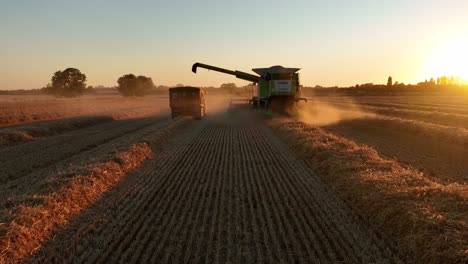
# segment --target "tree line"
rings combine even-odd
[[[419,82],[415,85],[413,84],[409,84],[401,83],[397,81],[393,82],[393,78],[389,75],[386,85],[382,84],[367,83],[361,84],[357,84],[354,86],[343,88],[356,89],[385,89],[402,90],[407,89],[409,90],[417,88],[427,88],[431,90],[436,90],[451,89],[464,88],[468,87],[468,82],[459,77],[455,76],[440,76],[435,79],[433,78],[427,79],[423,82]],[[318,88],[323,88],[322,86]],[[333,88],[338,88],[337,86]]]
[[[444,86],[460,86],[467,85],[468,83],[467,83],[461,78],[457,76],[439,76],[435,81],[432,77],[429,82],[426,79],[424,83],[421,84],[426,84]]]
[[[51,82],[41,89],[45,93],[51,94],[57,97],[76,97],[88,93],[93,93],[95,89],[91,86],[86,86],[87,77],[79,69],[73,68],[68,68],[64,70],[55,72],[51,78]],[[125,96],[140,97],[149,94],[155,86],[151,78],[141,75],[137,76],[133,74],[127,74],[118,78],[117,82],[118,84],[117,89],[121,95]]]
[[[420,82],[415,85],[396,82],[390,75],[387,80],[387,84],[375,84],[371,83],[359,84],[349,87],[324,87],[320,86],[310,87],[303,87],[303,91],[307,93],[308,90],[315,90],[328,89],[328,91],[345,88],[351,92],[362,92],[397,91],[401,92],[408,91],[415,91],[419,89],[430,91],[441,91],[463,87],[468,88],[468,83],[459,77],[451,76],[441,76]],[[47,84],[41,91],[59,97],[74,97],[89,93],[94,93],[95,89],[91,86],[86,86],[86,75],[82,73],[77,68],[68,68],[62,71],[58,71],[54,73],[51,79],[51,83]],[[165,92],[170,86],[155,86],[151,78],[143,75],[125,74],[117,79],[117,90],[122,96],[131,97],[141,97],[149,94]],[[212,94],[250,95],[254,93],[254,87],[250,84],[239,87],[234,83],[225,83],[218,87],[204,87],[205,92]],[[178,84],[175,86],[183,86],[183,84]]]
[[[42,92],[53,95],[57,97],[76,97],[85,94],[90,94],[95,92],[95,88],[91,86],[86,86],[87,77],[79,69],[73,68],[68,68],[64,70],[55,72],[51,78],[51,82],[41,89]],[[139,97],[163,91],[165,91],[171,87],[167,86],[155,86],[151,78],[143,75],[125,74],[117,79],[117,90],[122,96],[131,97]],[[203,87],[208,93],[217,94],[228,94],[241,95],[251,93],[253,88],[251,84],[239,87],[234,83],[225,83],[218,87]],[[182,84],[177,84],[176,87],[185,86]],[[97,88],[102,88],[102,86]]]

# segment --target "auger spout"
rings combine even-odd
[[[262,77],[251,74],[239,71],[234,71],[209,65],[200,63],[194,63],[192,67],[192,72],[196,73],[198,67],[220,72],[235,76],[240,79],[246,80],[251,82],[258,83],[261,78]]]

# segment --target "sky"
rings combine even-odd
[[[251,69],[276,65],[301,68],[301,83],[306,86],[350,86],[363,83],[386,83],[389,75],[397,82],[415,83],[440,74],[455,75],[468,79],[468,1],[464,0],[332,0],[324,1],[302,0],[294,1],[200,0],[196,1],[166,0],[125,1],[121,0],[0,0],[0,90],[41,88],[49,83],[54,72],[70,67],[77,68],[86,75],[88,85],[116,86],[118,77],[130,73],[151,77],[156,85],[169,85],[218,86],[223,83],[249,84],[247,82],[225,74],[200,69],[196,75],[191,72],[192,63],[198,62],[251,73]]]

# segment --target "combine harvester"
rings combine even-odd
[[[296,102],[303,101],[307,102],[307,99],[300,97],[300,88],[298,68],[285,68],[281,66],[274,66],[267,68],[256,68],[251,70],[259,75],[255,75],[239,71],[234,71],[200,63],[195,63],[192,67],[192,71],[196,73],[198,67],[233,75],[240,79],[246,80],[252,82],[257,85],[257,95],[248,100],[232,100],[231,105],[236,101],[248,101],[255,108],[270,109],[275,112],[286,113]]]

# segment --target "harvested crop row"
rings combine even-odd
[[[422,111],[430,113],[453,114],[468,115],[468,106],[458,105],[435,104],[431,104],[417,103],[417,101],[401,101],[387,100],[389,97],[383,97],[387,99],[377,98],[369,97],[371,98],[363,97],[364,98],[356,97],[347,97],[333,98],[327,97],[313,98],[313,97],[308,100],[331,104],[334,105],[348,105],[368,107],[374,107],[389,108],[407,110]]]
[[[408,103],[392,103],[368,102],[356,101],[359,105],[385,108],[406,109],[411,110],[431,112],[448,113],[459,114],[464,115],[468,115],[468,109],[450,107],[438,106],[427,106],[415,105]]]
[[[258,262],[276,263],[281,262],[310,262],[315,261],[330,262],[347,261],[360,262],[385,261],[390,263],[396,261],[393,251],[371,230],[313,174],[309,172],[305,164],[295,158],[293,153],[268,129],[255,124],[239,125],[231,117],[231,121],[209,123],[201,130],[185,136],[159,159],[154,159],[117,188],[98,204],[76,220],[45,247],[32,260],[46,263],[52,259],[65,263],[76,261],[103,263],[109,262],[142,263],[206,262],[210,261],[223,263]]]
[[[407,134],[420,137],[435,142],[440,142],[446,144],[468,148],[468,129],[448,126],[395,117],[380,115],[365,112],[357,105],[351,104],[343,105],[336,107],[321,101],[315,101],[308,104],[302,112],[299,112],[298,119],[306,123],[311,124],[322,125],[339,124],[344,122],[348,123],[352,122],[359,123],[368,122],[378,127],[387,129],[391,131],[396,131],[403,134]]]
[[[459,128],[422,122],[415,120],[411,120],[392,117],[380,116],[376,116],[368,119],[375,125],[393,130],[396,130],[400,132],[422,137],[432,141],[433,142],[442,142],[440,143],[455,145],[463,147],[468,147],[468,129]]]
[[[326,96],[322,97],[318,97],[322,100],[332,101],[339,102],[347,102],[352,101],[356,103],[394,103],[419,106],[435,107],[439,107],[457,109],[463,109],[468,108],[468,104],[466,101],[466,97],[462,96],[447,96],[449,97],[437,96],[428,97],[420,96]]]
[[[423,172],[426,176],[435,181],[442,183],[457,182],[462,184],[468,182],[468,169],[466,162],[468,155],[468,130],[460,130],[457,135],[457,129],[448,127],[440,131],[440,126],[417,123],[398,119],[382,119],[376,118],[367,118],[344,121],[324,127],[329,131],[371,146],[377,150],[380,154],[417,169]]]
[[[110,122],[86,128],[49,138],[7,148],[0,149],[0,183],[4,183],[21,178],[34,171],[70,157],[76,154],[92,148],[146,127],[155,123],[155,117],[150,118],[126,120]],[[164,117],[157,117],[160,119],[168,119]]]
[[[137,142],[141,142],[149,136],[161,138],[161,135],[169,133],[186,125],[188,120],[180,120],[174,121],[166,119],[160,119],[154,118],[152,124],[143,127],[136,125],[134,126],[142,128],[130,133],[123,134],[118,137],[109,140],[101,144],[88,148],[84,151],[77,152],[68,158],[62,159],[52,164],[39,168],[18,179],[9,181],[4,184],[0,185],[0,206],[6,210],[11,207],[21,204],[28,204],[35,203],[35,199],[30,199],[34,195],[46,195],[58,189],[72,179],[75,174],[85,174],[97,164],[107,161],[110,156],[120,151]],[[93,142],[94,138],[87,138],[81,139],[81,144],[86,145],[88,140]],[[101,137],[109,135],[107,130],[101,130]],[[60,153],[60,147],[58,146],[57,152]]]
[[[12,217],[13,221],[2,227],[0,234],[0,263],[4,263],[9,262],[14,263],[30,255],[41,246],[44,241],[52,237],[53,231],[66,225],[70,219],[88,207],[100,197],[100,195],[118,182],[129,172],[138,167],[141,163],[152,155],[151,149],[145,144],[142,144],[134,146],[127,151],[121,153],[115,156],[113,161],[97,165],[89,175],[77,176],[60,190],[45,197],[42,197],[43,203],[37,206],[20,206],[14,210]]]
[[[119,95],[109,96],[96,95],[98,96],[84,96],[81,98],[53,99],[49,96],[33,96],[27,97],[27,100],[5,101],[0,101],[0,126],[36,121],[51,120],[63,118],[90,115],[102,115],[111,116],[116,119],[120,119],[132,117],[139,117],[163,112],[168,110],[168,99],[164,98],[152,96],[136,100],[133,98],[123,98]]]
[[[15,262],[23,259],[38,250],[46,240],[50,239],[56,230],[68,224],[70,220],[101,198],[102,194],[124,179],[127,174],[139,166],[143,162],[152,156],[153,152],[150,146],[158,145],[165,141],[165,138],[185,124],[188,120],[180,120],[171,127],[158,133],[144,134],[137,142],[146,142],[134,144],[112,155],[108,156],[106,160],[89,167],[87,172],[74,175],[56,191],[45,195],[32,195],[38,202],[32,205],[20,205],[12,208],[9,222],[2,224],[0,235],[0,263]]]
[[[278,135],[309,162],[310,166],[329,184],[363,216],[371,221],[381,230],[398,241],[401,252],[408,257],[407,261],[413,261],[421,263],[461,263],[468,259],[468,219],[466,213],[468,209],[467,198],[468,190],[466,184],[440,184],[432,181],[420,173],[411,169],[402,168],[398,163],[381,158],[376,151],[366,146],[358,145],[351,141],[327,132],[323,129],[298,122],[287,121],[283,123],[271,123]]]
[[[96,116],[94,117],[82,117],[38,123],[36,123],[25,125],[12,126],[0,128],[0,147],[9,146],[16,144],[35,140],[79,129],[112,121],[113,117],[101,116]]]
[[[99,258],[108,259],[114,252],[119,243],[135,243],[134,238],[129,232],[139,221],[143,221],[150,213],[165,213],[161,211],[157,211],[150,207],[150,203],[161,202],[157,197],[166,196],[172,193],[176,187],[180,185],[180,179],[171,176],[170,172],[184,165],[190,163],[184,159],[199,152],[194,147],[190,153],[186,151],[194,136],[198,134],[200,129],[193,128],[184,134],[169,139],[168,144],[158,152],[158,158],[141,168],[141,172],[135,173],[128,177],[112,191],[104,196],[100,202],[70,223],[69,227],[57,235],[55,239],[50,241],[32,260],[41,262],[53,259],[59,259],[63,263],[70,263],[78,261],[90,261]],[[106,248],[86,247],[87,243],[92,243],[93,240],[99,241],[100,246],[106,244]],[[153,173],[164,173],[167,177],[152,176]],[[180,161],[173,157],[181,157]]]
[[[438,102],[432,103],[422,103],[416,102],[413,104],[417,105],[433,107],[444,107],[456,109],[468,109],[468,104],[466,103],[466,99],[461,99],[465,101],[464,102],[454,103],[436,103]]]
[[[373,113],[407,119],[423,121],[424,122],[442,125],[464,128],[468,129],[468,115],[455,114],[451,113],[431,112],[422,111],[414,110],[408,110],[391,108],[373,107],[361,107],[365,110]]]
[[[333,105],[346,109],[350,106],[356,107],[356,106],[367,112],[387,116],[400,118],[405,119],[422,121],[428,123],[455,127],[464,128],[468,129],[468,115],[465,115],[452,113],[432,112],[416,110],[410,110],[398,108],[390,107],[386,107],[366,106],[361,104],[349,103],[351,102],[344,103],[340,103],[334,102]]]

